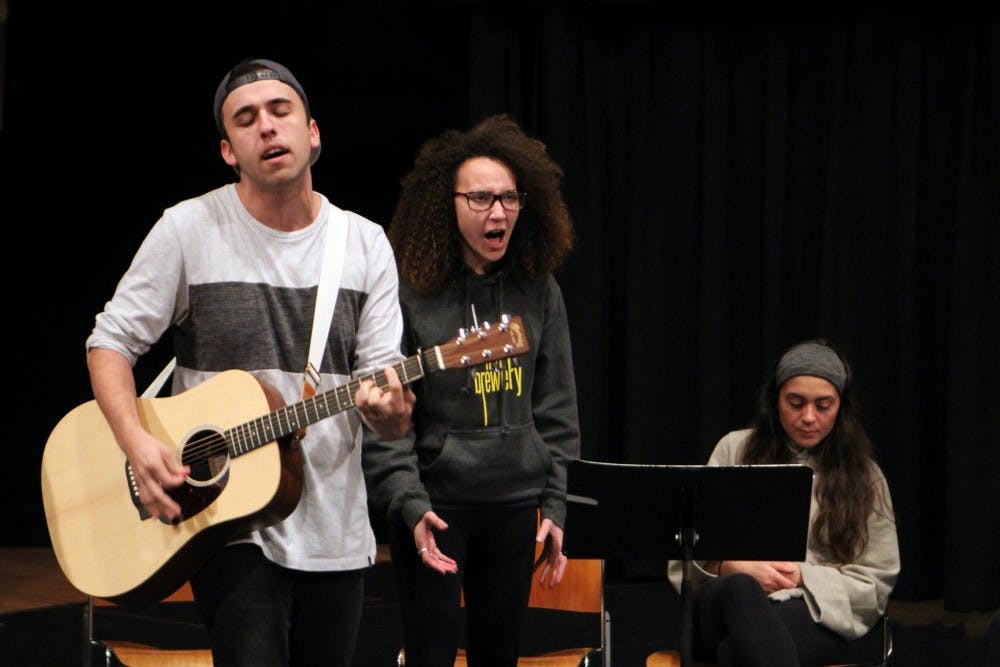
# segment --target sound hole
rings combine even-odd
[[[227,443],[220,433],[210,430],[203,430],[195,433],[189,438],[183,448],[181,459],[184,464],[190,466],[190,473],[185,483],[167,493],[181,506],[181,516],[172,523],[179,523],[196,515],[209,506],[222,492],[228,481],[229,460]]]
[[[222,435],[217,432],[208,430],[202,430],[193,434],[184,447],[182,455],[182,463],[190,467],[190,478],[195,483],[208,483],[225,471],[229,461],[227,444]]]

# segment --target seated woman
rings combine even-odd
[[[901,567],[894,515],[887,482],[873,457],[872,445],[856,413],[848,363],[828,343],[817,339],[793,346],[778,359],[761,389],[759,411],[750,428],[732,432],[721,439],[710,456],[709,465],[775,464],[805,464],[815,471],[805,562],[721,561],[694,563],[689,572],[693,610],[692,652],[697,659],[714,660],[718,666],[815,666],[839,662],[849,641],[864,635],[882,616]],[[671,560],[668,575],[679,592],[684,563]]]

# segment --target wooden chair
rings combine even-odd
[[[887,667],[892,654],[892,636],[887,614],[882,616],[873,628],[864,636],[850,643],[846,658],[847,662],[832,665],[828,667]],[[662,650],[649,655],[646,660],[646,667],[681,667],[681,656],[679,651],[671,650]],[[712,663],[695,661],[692,667],[712,667]]]
[[[519,658],[518,667],[611,667],[610,638],[611,634],[610,615],[604,607],[604,561],[599,559],[569,559],[562,583],[552,589],[538,584],[538,573],[533,577],[529,600],[529,609],[542,609],[584,613],[593,616],[599,645],[587,646],[572,646],[536,655],[523,655]],[[464,650],[459,648],[455,663],[455,667],[466,667],[467,662]],[[405,652],[401,649],[396,660],[398,667],[405,667]]]
[[[111,607],[118,606],[113,602],[92,596],[87,603],[85,626],[87,645],[85,649],[85,666],[93,664],[93,655],[99,650],[102,662],[93,665],[95,666],[114,667],[120,665],[131,667],[212,667],[213,663],[210,648],[171,648],[159,647],[131,641],[109,640],[95,638],[93,616],[95,607]],[[163,600],[161,604],[194,601],[189,583],[185,583],[180,589]]]

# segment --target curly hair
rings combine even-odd
[[[868,541],[867,520],[877,503],[873,446],[860,420],[852,389],[851,370],[842,354],[828,342],[822,339],[808,341],[825,346],[836,352],[847,372],[835,425],[825,439],[814,448],[818,513],[811,527],[811,539],[836,563],[849,563],[859,555]],[[775,378],[780,355],[760,389],[758,411],[751,424],[752,431],[741,454],[741,464],[780,464],[793,462],[793,454],[787,444],[788,438],[780,422],[778,399],[781,390]]]
[[[527,193],[526,205],[521,209],[508,252],[509,262],[530,278],[548,273],[560,266],[572,248],[574,240],[572,222],[560,188],[563,171],[548,153],[543,143],[527,135],[509,114],[499,114],[486,118],[467,131],[449,130],[423,144],[417,155],[413,168],[401,181],[402,190],[389,226],[388,235],[398,262],[400,277],[419,292],[433,294],[442,290],[463,264],[461,240],[453,195],[459,168],[468,160],[477,157],[488,157],[503,163],[513,172],[519,190]]]

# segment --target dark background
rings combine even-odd
[[[40,455],[52,426],[71,408],[90,399],[83,345],[94,319],[162,208],[233,179],[220,157],[210,101],[222,74],[244,57],[269,57],[290,66],[305,87],[325,145],[314,171],[316,188],[338,204],[388,225],[401,179],[421,142],[449,127],[464,127],[491,112],[511,112],[547,146],[566,171],[565,189],[578,232],[577,249],[559,275],[571,318],[585,458],[626,463],[702,464],[721,435],[749,421],[763,374],[781,349],[806,337],[826,336],[843,349],[854,369],[862,410],[896,504],[903,569],[894,596],[902,600],[941,599],[956,612],[1000,607],[1000,460],[992,431],[997,419],[1000,180],[1000,19],[997,11],[948,2],[924,10],[858,2],[793,10],[775,3],[612,1],[573,2],[279,3],[164,3],[133,9],[14,0],[8,1],[0,158],[0,213],[6,238],[9,440],[1,506],[10,519],[1,542],[13,546],[48,545],[39,484]],[[159,349],[137,366],[141,384],[152,378],[171,352]],[[637,506],[631,518],[637,531],[654,518]]]

